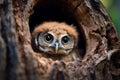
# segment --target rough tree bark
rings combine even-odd
[[[113,22],[112,22],[110,17],[103,6],[99,0],[0,0],[0,80],[55,80],[120,80],[120,41],[115,30]],[[40,23],[45,20],[50,20],[65,21],[69,23],[77,24],[79,31],[81,31],[81,35],[83,36],[83,44],[78,44],[83,46],[84,52],[83,57],[81,61],[72,61],[68,62],[56,60],[51,60],[53,59],[43,57],[38,53],[34,52],[31,46],[31,33],[34,27],[37,23],[34,22],[36,22]],[[48,14],[47,12],[42,14],[43,13],[38,13],[43,11],[48,10]],[[37,20],[39,21],[35,21],[36,17],[36,14],[40,19]],[[47,16],[47,19],[44,17],[42,19],[41,15],[44,16]],[[47,6],[51,7],[48,9],[45,7]],[[62,18],[58,17],[61,16]],[[59,12],[56,11],[58,10]]]

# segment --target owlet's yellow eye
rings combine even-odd
[[[48,33],[49,34],[45,34],[44,39],[47,43],[51,43],[53,40],[53,36],[52,35]]]
[[[69,41],[69,37],[68,36],[64,36],[64,38],[63,36],[61,41],[63,42],[61,43],[65,45],[68,44]]]

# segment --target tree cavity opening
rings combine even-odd
[[[73,12],[70,12],[71,8],[68,8],[72,6],[70,5],[66,5],[66,2],[68,1],[60,0],[46,0],[48,1],[44,0],[40,0],[42,1],[36,2],[38,3],[34,5],[33,10],[34,11],[32,15],[30,16],[29,21],[30,31],[32,34],[32,30],[33,31],[35,27],[44,22],[51,21],[65,22],[66,23],[70,25],[73,24],[75,27],[76,25],[77,30],[79,33],[79,38],[78,49],[79,47],[81,51],[82,50],[80,54],[83,56],[85,55],[86,48],[86,44],[85,40],[82,29],[81,30],[79,25],[78,27],[78,24],[75,18],[74,17]]]

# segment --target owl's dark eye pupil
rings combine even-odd
[[[62,43],[64,44],[68,43],[69,39],[67,36],[64,36],[62,39]]]
[[[53,36],[50,34],[46,34],[48,35],[45,35],[44,39],[45,37],[45,41],[50,42],[53,40]]]

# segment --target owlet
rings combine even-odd
[[[32,34],[32,46],[34,50],[35,51],[36,51],[43,54],[43,55],[58,56],[67,56],[73,54],[71,55],[75,54],[76,56],[76,51],[77,51],[76,49],[78,41],[78,33],[73,25],[69,25],[65,23],[61,22],[62,23],[58,22],[44,22],[44,23],[35,28],[35,29]]]

